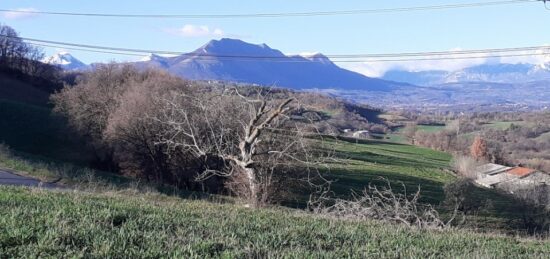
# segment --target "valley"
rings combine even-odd
[[[533,0],[457,0],[453,3],[368,1],[249,1],[156,2],[137,0],[128,3],[100,0],[92,2],[26,0],[0,2],[0,258],[547,258],[550,251],[550,38],[545,34],[550,2]]]

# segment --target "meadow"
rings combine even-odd
[[[550,243],[541,241],[494,235],[477,234],[460,230],[418,230],[371,221],[358,222],[325,218],[294,210],[278,208],[253,210],[239,205],[199,200],[183,200],[153,193],[138,193],[131,190],[97,194],[72,191],[48,191],[15,187],[0,187],[0,230],[0,257],[83,258],[159,258],[163,257],[208,258],[212,257],[231,258],[281,257],[290,258],[339,258],[344,257],[363,258],[367,257],[390,258],[447,258],[451,257],[488,258],[543,258],[550,253]]]

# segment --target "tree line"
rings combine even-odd
[[[9,74],[16,77],[23,78],[46,91],[52,92],[62,87],[60,82],[61,72],[59,68],[41,62],[44,58],[44,54],[41,49],[25,42],[19,37],[17,32],[12,28],[8,26],[0,24],[0,73]]]

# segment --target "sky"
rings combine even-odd
[[[264,43],[287,54],[318,52],[331,55],[350,54],[393,53],[519,47],[546,45],[550,44],[550,11],[545,9],[541,2],[510,5],[444,10],[373,14],[310,17],[207,19],[139,19],[30,15],[10,13],[0,13],[0,22],[17,30],[22,37],[93,45],[188,52],[193,51],[212,39],[226,38],[238,38],[251,43]],[[197,1],[165,0],[161,1],[145,0],[108,1],[104,0],[85,1],[65,0],[0,0],[0,9],[19,9],[60,12],[166,14],[261,13],[327,11],[387,8],[495,1],[491,0],[452,0],[448,1],[424,0],[393,1],[355,0],[338,1],[330,0],[222,0],[205,0]],[[379,76],[388,69],[397,68],[414,71],[432,69],[453,70],[488,61],[484,59],[470,60],[398,62],[384,63],[380,62],[344,63],[338,65],[371,76]],[[135,60],[140,58],[70,50],[71,54],[86,63]],[[541,56],[502,60],[507,63],[526,62],[535,63],[550,60]],[[49,55],[62,50],[45,48],[45,52]]]

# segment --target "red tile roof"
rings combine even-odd
[[[524,177],[529,175],[535,172],[537,170],[528,168],[520,167],[516,167],[512,169],[506,172],[513,175],[516,175],[520,177]]]

